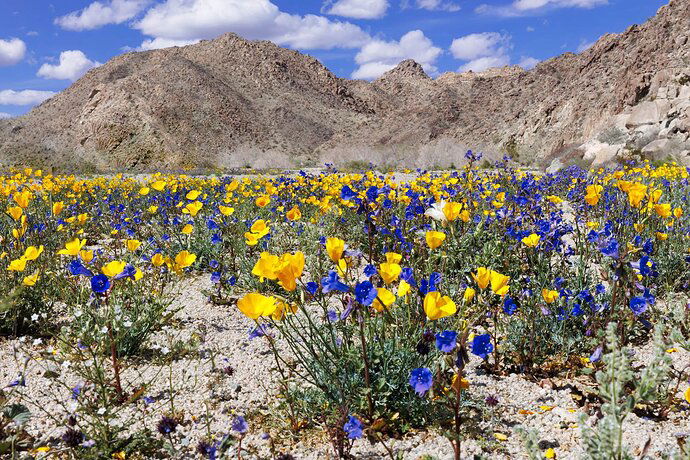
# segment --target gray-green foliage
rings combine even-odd
[[[601,409],[603,416],[594,428],[587,426],[585,414],[581,416],[582,435],[584,446],[584,458],[595,460],[621,460],[634,458],[623,441],[623,423],[638,403],[652,401],[658,396],[658,389],[667,377],[670,365],[670,358],[665,351],[666,347],[662,335],[662,328],[658,327],[655,333],[654,348],[654,356],[640,376],[633,371],[629,350],[619,346],[615,323],[611,323],[607,329],[608,352],[601,358],[606,367],[596,373],[596,379],[598,383],[598,393],[603,402]]]

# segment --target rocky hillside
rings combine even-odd
[[[690,0],[671,0],[655,17],[620,34],[608,34],[582,54],[568,53],[541,63],[528,72],[516,66],[479,73],[446,73],[432,80],[415,61],[405,61],[374,82],[340,80],[314,58],[264,42],[247,41],[233,34],[190,46],[121,55],[89,73],[67,89],[20,118],[0,121],[0,164],[37,164],[44,167],[114,169],[155,169],[194,166],[239,167],[283,167],[327,162],[366,161],[414,166],[458,164],[468,147],[496,157],[506,153],[525,163],[557,166],[574,161],[602,163],[638,156],[664,159],[672,155],[683,161],[690,161]]]

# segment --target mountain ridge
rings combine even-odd
[[[68,169],[131,170],[171,169],[190,166],[219,167],[285,167],[333,162],[366,161],[404,166],[458,165],[467,149],[484,151],[489,158],[499,158],[505,153],[524,163],[545,165],[579,161],[602,163],[641,153],[656,141],[654,155],[674,154],[684,161],[689,152],[690,85],[690,0],[671,0],[655,17],[620,34],[607,34],[581,54],[566,53],[539,63],[531,71],[512,66],[479,73],[445,73],[432,80],[418,63],[407,59],[372,82],[339,78],[313,57],[263,41],[249,41],[231,33],[193,45],[123,54],[92,70],[74,84],[21,117],[0,121],[0,164],[21,164]]]

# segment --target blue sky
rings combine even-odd
[[[374,79],[406,57],[416,59],[433,77],[448,71],[483,70],[490,67],[517,64],[529,68],[537,62],[568,51],[579,52],[605,33],[620,33],[633,23],[640,23],[651,17],[667,0],[177,0],[1,0],[0,5],[0,117],[21,115],[42,100],[67,87],[87,71],[126,51],[186,44],[232,31],[251,39],[267,39],[314,56],[340,77]]]

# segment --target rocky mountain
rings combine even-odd
[[[529,72],[515,66],[478,73],[446,73],[432,80],[415,61],[405,61],[373,82],[339,79],[315,59],[264,41],[247,41],[231,33],[190,46],[124,54],[95,69],[67,89],[21,117],[0,121],[0,164],[28,164],[67,169],[170,169],[191,166],[214,167],[284,167],[327,162],[368,161],[410,166],[459,165],[466,149],[480,150],[494,159],[506,153],[521,162],[556,167],[572,162],[602,164],[627,157],[674,158],[690,163],[690,0],[671,0],[655,17],[620,34],[608,34],[582,54],[568,53],[540,63]]]

